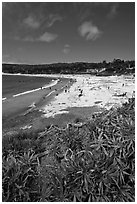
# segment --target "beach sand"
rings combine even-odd
[[[113,106],[116,107],[127,101],[129,97],[132,97],[133,92],[135,89],[135,84],[133,76],[118,76],[102,77],[98,77],[87,75],[49,75],[52,77],[59,79],[58,83],[53,86],[44,89],[40,89],[34,92],[32,92],[15,97],[3,101],[3,130],[8,131],[12,129],[25,129],[30,128],[35,129],[40,129],[52,124],[63,126],[67,123],[78,119],[85,120],[92,117],[93,114],[99,112],[103,111],[105,109],[109,109]],[[126,92],[126,96],[122,97],[120,95]]]
[[[100,109],[105,109],[109,110],[110,108],[119,106],[121,105],[128,100],[128,98],[132,97],[133,93],[135,89],[135,82],[133,76],[116,76],[100,77],[85,75],[78,75],[76,76],[72,76],[72,78],[76,79],[76,82],[65,92],[63,92],[55,97],[55,99],[45,106],[43,106],[41,110],[46,118],[53,117],[59,114],[69,113],[71,111],[72,113],[72,109],[73,107],[73,112],[75,112],[76,108],[95,107],[100,111]]]

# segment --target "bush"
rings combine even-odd
[[[8,138],[8,148],[3,144],[3,201],[30,201],[65,202],[69,201],[90,202],[131,202],[135,201],[135,99],[133,98],[120,108],[107,111],[95,116],[93,121],[84,122],[80,122],[68,124],[66,128],[62,129],[53,125],[45,129],[45,131],[33,134],[18,136]],[[2,140],[6,142],[6,138]]]

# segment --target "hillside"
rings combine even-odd
[[[111,62],[107,62],[105,61],[98,63],[76,62],[74,63],[65,63],[45,64],[36,65],[18,64],[2,64],[2,72],[7,73],[13,73],[32,74],[78,74],[86,74],[99,75],[103,76],[110,75],[130,74],[136,73],[135,72],[135,61],[126,61],[118,59],[115,59]]]
[[[36,132],[22,131],[18,133],[10,135],[6,135],[3,139],[3,201],[10,202],[22,201],[23,202],[34,202],[38,201],[53,202],[77,202],[131,202],[135,201],[135,99],[131,98],[128,102],[124,104],[121,108],[109,110],[97,115],[91,120],[80,123],[78,122],[69,124],[63,129],[53,125],[46,127],[44,131],[40,130]]]

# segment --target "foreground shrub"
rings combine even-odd
[[[8,145],[8,150],[4,144],[3,147],[3,201],[30,201],[65,202],[69,201],[90,202],[133,202],[135,198],[135,137],[134,139],[135,133],[135,99],[133,98],[120,108],[107,111],[95,116],[93,121],[84,122],[79,122],[72,124],[68,124],[64,130],[56,126],[47,127],[43,132],[33,134],[25,135],[20,139],[19,135],[15,136],[17,142],[12,138]],[[24,150],[21,146],[25,147]],[[20,144],[26,144],[24,146]]]

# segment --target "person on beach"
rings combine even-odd
[[[135,91],[132,92],[132,96],[134,99],[135,95]]]
[[[79,89],[80,93],[79,96],[80,98],[83,94],[82,95],[83,91],[82,89]]]

